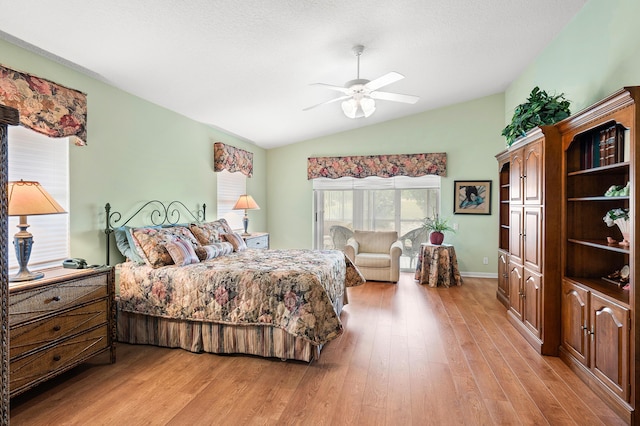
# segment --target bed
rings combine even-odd
[[[365,280],[342,252],[335,250],[290,250],[248,249],[239,235],[232,231],[224,219],[207,222],[205,218],[206,206],[191,212],[180,202],[175,201],[167,204],[155,200],[146,203],[126,219],[106,205],[107,265],[113,233],[118,248],[127,261],[115,265],[119,288],[117,299],[117,340],[123,342],[185,349],[190,351],[224,354],[243,354],[306,361],[317,359],[323,346],[343,333],[340,314],[344,305],[348,303],[346,287],[362,284]],[[134,226],[143,217],[147,223]]]

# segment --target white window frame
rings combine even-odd
[[[391,178],[369,177],[361,179],[346,177],[336,179],[322,178],[313,179],[314,201],[314,249],[323,248],[324,228],[324,190],[334,190],[354,191],[353,201],[354,205],[353,224],[354,229],[364,229],[362,221],[363,197],[356,194],[364,190],[387,189],[438,189],[437,214],[441,214],[441,177],[436,175],[428,175],[419,177],[396,176]],[[400,230],[400,209],[395,209],[395,228]],[[400,191],[396,191],[395,196],[396,206],[400,203]]]

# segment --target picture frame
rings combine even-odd
[[[492,180],[456,180],[454,183],[454,205],[453,214],[460,214],[491,215],[491,202]]]

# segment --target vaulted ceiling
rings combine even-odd
[[[580,10],[587,0],[276,0],[65,0],[0,0],[0,37],[37,52],[154,103],[267,148],[274,147],[373,124],[504,91],[508,86]],[[376,112],[368,118],[352,119],[345,117],[338,102],[303,111],[306,107],[329,100],[341,94],[310,83],[321,82],[339,86],[356,77],[356,58],[351,48],[359,43],[366,47],[360,62],[360,77],[372,80],[394,70],[406,77],[380,90],[420,96],[415,105],[378,100]]]

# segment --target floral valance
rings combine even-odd
[[[226,169],[230,172],[240,172],[244,174],[248,177],[252,177],[253,171],[253,153],[249,152],[245,150],[228,145],[221,142],[214,142],[214,171],[218,172]]]
[[[87,109],[86,94],[35,76],[10,69],[0,65],[0,104],[12,107],[18,110],[20,115],[20,124],[39,133],[52,137],[73,137],[75,144],[81,146],[86,145],[87,139],[86,127],[87,119]]]
[[[416,177],[431,174],[441,176],[446,176],[446,153],[424,153],[420,154],[404,154],[336,157],[312,157],[308,159],[308,179],[323,178],[330,178],[334,179],[349,176],[347,177],[363,178],[372,176],[385,177],[403,176]]]

